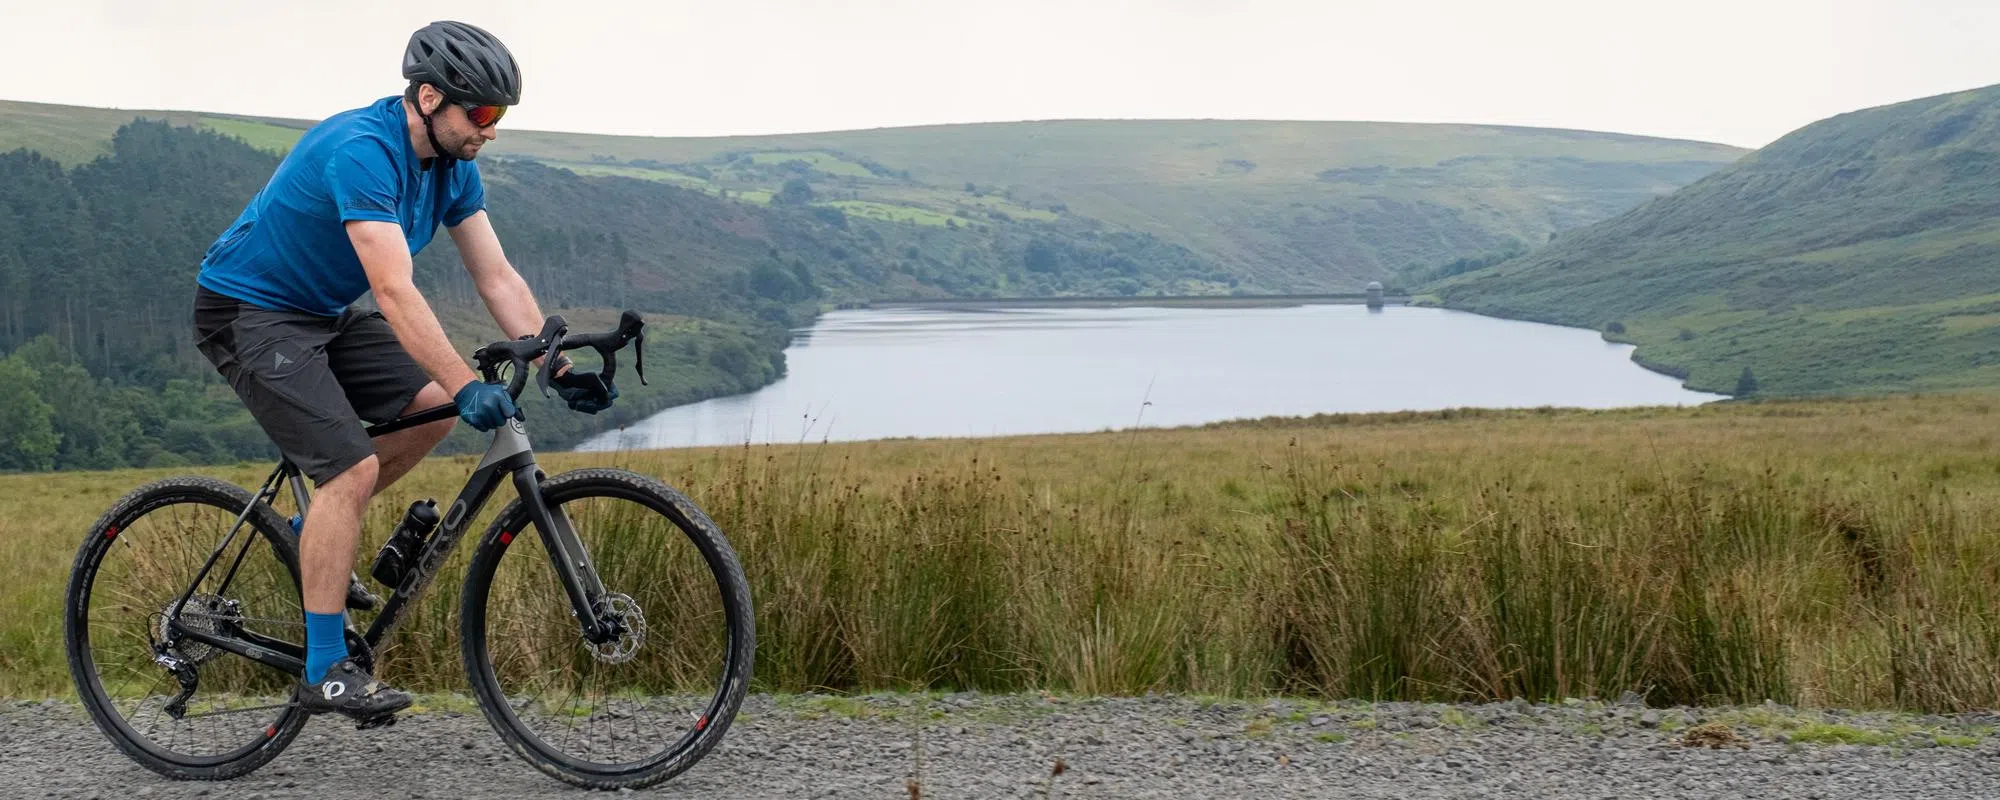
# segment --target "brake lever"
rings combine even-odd
[[[643,333],[635,335],[633,340],[633,344],[635,352],[635,370],[641,381],[642,385],[649,385],[644,374],[643,361],[643,344],[644,338]]]
[[[538,385],[545,398],[550,397],[551,375],[556,366],[556,362],[562,352],[561,345],[567,330],[566,326],[562,326],[553,331],[550,337],[546,353],[543,358],[543,363],[538,371]]]
[[[621,316],[620,326],[621,336],[628,339],[632,342],[635,352],[635,371],[638,375],[643,385],[649,385],[644,375],[643,362],[643,346],[645,322],[634,312],[627,310]]]
[[[635,349],[635,362],[634,367],[640,378],[642,385],[649,385],[644,375],[643,364],[643,347],[645,323],[636,312],[626,310],[621,314],[619,326],[615,332],[615,340],[607,345],[601,345],[597,348],[605,361],[604,373],[609,376],[615,373],[615,353],[629,341]]]
[[[636,367],[643,385],[650,385],[643,374],[643,331],[646,324],[634,311],[623,311],[618,328],[601,333],[570,335],[566,327],[553,333],[548,353],[555,354],[569,348],[579,349],[589,347],[597,352],[602,361],[598,374],[607,390],[615,390],[615,378],[617,371],[617,353],[628,343],[634,344]],[[547,397],[551,380],[552,361],[545,361],[540,376],[540,384]]]

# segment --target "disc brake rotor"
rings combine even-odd
[[[616,664],[628,662],[636,656],[646,637],[646,623],[642,611],[633,599],[624,594],[614,593],[605,597],[600,604],[599,619],[611,618],[618,621],[622,630],[617,639],[598,644],[585,643],[587,647],[599,662]]]

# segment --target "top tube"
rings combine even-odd
[[[430,423],[459,417],[455,404],[443,404],[383,423],[367,427],[365,432],[372,438]]]

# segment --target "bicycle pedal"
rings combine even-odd
[[[356,730],[367,730],[395,725],[398,719],[396,715],[393,713],[357,721]]]
[[[369,590],[358,578],[353,576],[348,586],[345,601],[345,607],[352,610],[371,611],[377,608],[380,603],[380,598]]]

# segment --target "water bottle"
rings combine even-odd
[[[399,587],[408,570],[414,566],[425,542],[440,520],[434,499],[423,499],[412,504],[401,521],[380,550],[372,566],[371,574],[379,583],[392,588]]]

